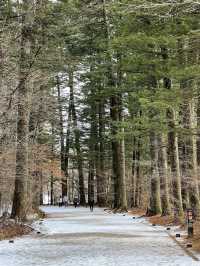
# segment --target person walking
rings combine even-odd
[[[73,203],[74,203],[74,207],[77,208],[78,203],[78,199],[76,198],[74,198]]]
[[[62,207],[63,202],[62,197],[63,196],[60,196],[59,201],[59,207]]]
[[[90,210],[92,213],[94,209],[94,199],[90,199],[92,200],[89,200],[89,204]]]
[[[63,198],[63,202],[65,207],[69,206],[68,205],[68,198],[66,194]]]

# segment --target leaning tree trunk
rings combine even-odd
[[[30,7],[29,1],[24,0],[22,4],[23,8],[24,15],[22,15],[22,22],[21,37],[20,50],[19,73],[19,81],[17,89],[17,127],[17,136],[16,159],[16,169],[15,184],[13,201],[12,212],[11,216],[14,218],[18,217],[20,219],[25,220],[28,211],[31,206],[26,205],[28,201],[27,192],[27,185],[29,172],[28,169],[28,146],[29,124],[29,91],[27,79],[28,73],[28,67],[30,55],[30,51],[28,47],[32,46],[31,45],[30,26],[28,19],[30,15],[28,11]]]

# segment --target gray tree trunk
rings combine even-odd
[[[24,0],[22,4],[22,12],[26,12],[22,17],[22,22],[21,37],[20,50],[19,73],[19,79],[17,91],[17,129],[17,136],[16,159],[16,168],[15,185],[13,201],[12,212],[11,216],[14,218],[18,217],[20,219],[25,220],[27,213],[31,206],[27,206],[28,198],[27,184],[29,175],[28,166],[28,152],[29,130],[29,89],[27,79],[28,71],[28,67],[30,55],[31,40],[30,31],[30,25],[28,16],[30,15],[28,11],[30,7],[30,1],[26,1]]]
[[[75,139],[75,147],[77,155],[77,161],[79,177],[79,187],[80,199],[80,203],[81,205],[85,205],[86,202],[85,197],[84,179],[83,168],[83,158],[80,143],[80,130],[78,127],[76,110],[75,106],[74,95],[74,80],[73,71],[71,68],[69,71],[69,78],[70,96],[70,103],[72,115],[73,124],[73,128]]]
[[[161,140],[162,158],[163,181],[164,185],[163,193],[162,197],[163,201],[163,214],[166,215],[170,215],[172,212],[171,204],[170,200],[169,185],[169,170],[168,163],[167,146],[167,135],[164,133],[162,133]]]
[[[190,129],[192,130],[191,134],[192,148],[192,180],[193,178],[192,185],[192,195],[194,199],[194,205],[196,209],[198,216],[200,215],[200,211],[199,184],[198,164],[197,161],[197,110],[198,98],[192,98],[190,102],[189,101],[190,119]]]
[[[62,105],[61,90],[60,85],[60,81],[58,76],[56,77],[57,81],[57,85],[58,99],[59,119],[59,123],[60,135],[60,141],[61,149],[60,153],[61,165],[62,175],[65,175],[65,178],[62,178],[62,197],[67,196],[68,189],[67,188],[67,181],[66,168],[65,151],[66,153],[65,147],[65,143],[64,138],[65,140],[64,133],[63,116]]]
[[[174,160],[175,166],[175,177],[174,175],[175,181],[175,205],[178,209],[179,211],[179,215],[182,216],[184,215],[183,208],[182,193],[181,176],[180,165],[179,152],[178,135],[176,131],[175,131],[174,136],[174,156],[175,162]],[[178,118],[177,111],[175,110],[173,110],[173,119],[175,127],[175,129],[178,123]]]
[[[159,168],[158,167],[159,153],[158,136],[152,134],[151,139],[151,154],[152,160],[151,187],[151,194],[150,209],[152,214],[160,214],[162,213],[161,202],[160,182]]]
[[[101,102],[99,103],[98,118],[99,130],[98,134],[99,140],[99,145],[96,145],[97,158],[96,161],[96,168],[97,188],[97,201],[99,206],[102,207],[106,206],[106,186],[105,167],[105,157],[104,159],[105,153],[104,141],[105,125],[105,121],[104,123],[105,115],[105,108],[103,103]]]
[[[126,189],[126,170],[125,153],[125,145],[124,136],[122,136],[122,140],[120,142],[120,208],[124,210],[127,210],[127,198]],[[124,129],[122,129],[122,134],[124,133]],[[123,122],[123,117],[122,120]]]

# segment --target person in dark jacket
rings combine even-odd
[[[89,203],[90,211],[93,212],[94,206],[94,200],[92,199],[88,201],[90,202]]]
[[[61,195],[59,198],[59,207],[62,207],[63,204],[63,200]]]
[[[78,203],[78,199],[76,198],[74,198],[73,203],[74,203],[74,207],[77,208]]]

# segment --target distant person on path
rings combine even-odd
[[[89,200],[89,203],[90,211],[93,212],[94,206],[94,200]]]
[[[74,207],[77,208],[78,203],[78,199],[76,198],[74,198],[73,204],[74,202]]]
[[[68,205],[68,198],[66,194],[63,198],[63,202],[65,207],[69,206]]]
[[[59,207],[62,207],[63,199],[62,201],[62,196],[60,196],[59,201]]]

